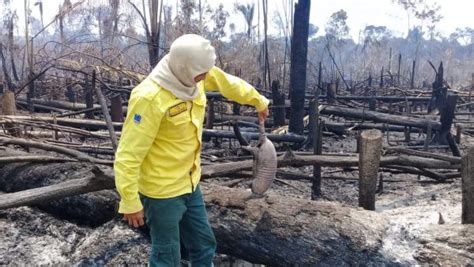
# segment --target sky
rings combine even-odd
[[[357,40],[360,31],[364,29],[366,25],[386,26],[397,36],[402,37],[406,36],[409,21],[411,26],[419,24],[411,15],[409,20],[406,11],[400,6],[394,3],[393,0],[311,0],[310,22],[319,27],[318,36],[325,33],[324,28],[332,13],[344,8],[348,15],[348,19],[347,23],[350,28],[350,34],[353,39]],[[474,0],[426,0],[430,3],[435,2],[441,6],[440,14],[444,17],[437,26],[442,36],[448,37],[457,28],[469,27],[474,28],[474,18],[473,14],[474,6]],[[243,18],[240,14],[235,13],[233,7],[236,0],[202,0],[202,2],[208,2],[212,7],[222,3],[231,16],[228,23],[234,23],[237,31],[245,31],[245,22]],[[52,20],[63,0],[43,0],[45,16],[45,24]],[[269,4],[269,14],[273,15],[277,9],[282,10],[283,3],[289,0],[268,0]],[[15,0],[11,0],[14,7],[16,7],[19,17],[19,26],[24,25],[23,8],[23,1]],[[29,0],[34,16],[39,17],[39,12],[33,5],[37,0]],[[87,0],[85,4],[94,2],[103,3],[107,1],[103,0]],[[164,0],[175,7],[177,0]],[[239,3],[251,2],[251,0],[238,0]],[[71,2],[77,2],[77,0],[72,0]]]
[[[407,12],[402,7],[390,0],[331,0],[329,1],[317,0],[311,2],[311,22],[320,27],[325,25],[332,13],[342,9],[348,12],[348,24],[351,29],[350,32],[353,38],[357,38],[359,31],[368,25],[385,26],[393,31],[398,36],[405,36],[407,32],[408,26]],[[474,28],[474,18],[473,14],[474,8],[474,0],[439,0],[430,2],[435,2],[441,6],[440,13],[444,18],[438,23],[438,29],[443,36],[449,36],[450,33],[454,32],[457,27],[469,27]],[[411,23],[418,22],[411,19]]]

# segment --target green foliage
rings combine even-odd
[[[332,14],[327,24],[326,25],[326,36],[329,40],[340,41],[340,40],[348,38],[349,31],[349,27],[347,24],[347,17],[348,19],[347,12],[342,9]]]

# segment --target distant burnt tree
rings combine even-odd
[[[298,134],[303,134],[304,126],[303,122],[304,112],[304,102],[306,83],[307,56],[310,3],[310,0],[300,0],[295,6],[292,43],[291,50],[290,84],[291,105],[291,109],[289,125],[289,131]]]

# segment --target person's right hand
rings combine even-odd
[[[124,215],[124,220],[128,221],[128,223],[129,225],[134,227],[137,228],[144,225],[144,211],[143,209],[135,213],[125,214]]]
[[[264,121],[266,120],[269,115],[269,111],[268,107],[263,110],[259,112],[258,111],[258,116],[259,122]]]

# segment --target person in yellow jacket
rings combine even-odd
[[[119,211],[132,227],[138,227],[147,224],[150,230],[152,245],[150,260],[150,266],[180,266],[180,239],[188,253],[192,266],[211,266],[216,247],[216,241],[208,220],[199,184],[201,174],[200,157],[202,142],[202,133],[206,102],[205,90],[218,91],[225,97],[241,104],[253,105],[257,110],[260,120],[265,120],[268,115],[268,99],[258,93],[255,88],[240,78],[231,75],[214,66],[216,57],[214,49],[208,40],[198,35],[186,34],[176,39],[172,44],[169,52],[143,81],[133,89],[129,101],[128,111],[116,155],[114,165],[116,187],[121,197]]]

